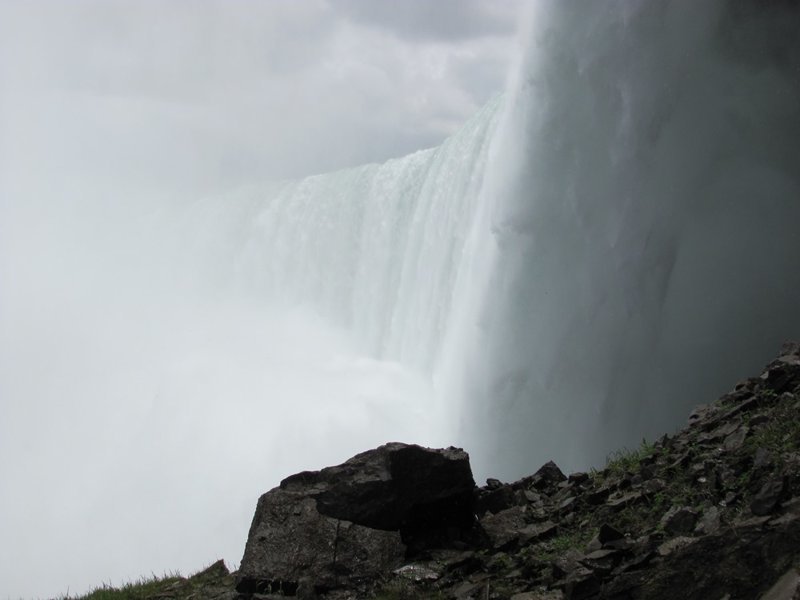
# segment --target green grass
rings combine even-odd
[[[593,531],[589,529],[574,528],[567,530],[553,538],[538,545],[533,547],[532,558],[541,561],[549,561],[559,556],[572,549],[582,549],[588,542],[591,539]]]
[[[761,447],[770,452],[774,460],[780,461],[781,455],[788,452],[795,452],[800,450],[800,427],[798,427],[797,414],[795,407],[796,398],[792,397],[780,398],[772,394],[772,399],[777,401],[777,405],[771,414],[771,419],[756,431],[745,442],[745,451],[754,453],[756,448]]]
[[[166,574],[160,577],[155,575],[142,578],[137,581],[126,583],[118,587],[106,584],[96,588],[87,594],[78,596],[65,595],[57,600],[154,600],[158,599],[171,600],[187,600],[191,599],[200,600],[206,596],[233,589],[233,578],[221,560],[186,578],[182,576],[178,572]]]
[[[185,581],[178,573],[161,577],[155,576],[148,578],[143,578],[135,582],[130,582],[117,587],[105,584],[82,596],[65,596],[60,600],[143,600],[164,592],[170,587]]]
[[[628,473],[633,473],[638,470],[642,461],[643,460],[653,455],[656,449],[654,444],[649,442],[643,438],[638,448],[632,449],[623,448],[612,453],[606,458],[605,477],[621,475]]]

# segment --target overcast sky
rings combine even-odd
[[[46,158],[103,151],[103,166],[117,175],[174,179],[183,187],[190,180],[204,186],[229,186],[244,179],[300,176],[397,156],[439,143],[504,85],[520,7],[518,1],[436,0],[374,2],[369,0],[237,2],[84,1],[20,2],[0,2],[0,48],[2,52],[3,120],[5,153],[21,129],[27,133],[29,153],[45,153],[40,142],[48,140]]]
[[[168,205],[191,206],[195,199],[270,179],[302,176],[397,156],[438,144],[503,87],[518,46],[521,1],[435,0],[297,0],[253,2],[74,1],[0,0],[0,538],[0,598],[47,597],[179,568],[184,574],[222,556],[233,566],[239,561],[257,496],[294,470],[319,467],[386,440],[382,423],[392,423],[392,435],[417,434],[415,441],[438,440],[420,431],[417,409],[425,410],[427,384],[396,365],[371,362],[348,340],[301,315],[272,315],[240,298],[219,299],[196,288],[175,290],[176,268],[167,266],[181,240],[175,237]],[[303,447],[286,444],[302,416]],[[285,398],[280,407],[263,403],[266,393]]]

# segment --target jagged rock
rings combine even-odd
[[[753,394],[751,390],[743,390],[732,395],[739,401],[735,406],[727,411],[722,417],[724,421],[740,413],[744,413],[749,412],[757,407],[759,402],[757,397]]]
[[[588,474],[584,472],[573,472],[568,477],[568,481],[572,483],[580,484],[585,482],[590,479]]]
[[[771,465],[772,461],[769,451],[762,447],[758,447],[754,455],[753,467],[757,469],[763,469],[767,468]]]
[[[784,463],[784,473],[788,475],[800,473],[800,452],[784,452],[781,457]]]
[[[679,470],[685,468],[690,462],[694,454],[692,451],[684,451],[675,458],[671,464],[667,468],[670,470]]]
[[[735,522],[735,527],[759,528],[763,529],[766,524],[771,520],[772,516],[766,515],[768,516],[757,516]]]
[[[425,565],[407,564],[393,571],[395,575],[401,578],[417,582],[428,581],[435,581],[441,577],[441,573]]]
[[[800,575],[796,568],[791,568],[762,596],[760,600],[794,600],[800,596]]]
[[[800,354],[793,348],[783,353],[778,359],[772,362],[760,377],[768,387],[778,394],[791,390],[800,367]]]
[[[731,452],[738,450],[741,448],[750,431],[749,427],[742,425],[735,431],[726,437],[723,443],[723,447],[726,451]]]
[[[576,549],[572,549],[562,553],[551,561],[551,567],[552,581],[559,582],[562,586],[568,575],[577,569],[581,568],[580,560],[584,555]]]
[[[281,592],[289,596],[299,592],[309,594],[315,589],[335,587],[340,576],[374,577],[399,567],[405,556],[405,548],[399,532],[373,529],[319,514],[314,497],[305,497],[277,488],[260,498],[238,576],[237,590],[244,593]]]
[[[519,538],[520,544],[527,544],[547,539],[554,536],[558,530],[558,525],[550,521],[546,521],[542,523],[529,525],[521,529]]]
[[[716,406],[705,404],[700,404],[693,409],[688,418],[688,426],[695,426],[699,423],[705,421],[718,410]]]
[[[657,551],[660,556],[665,557],[670,555],[683,548],[696,542],[698,538],[694,538],[685,536],[678,536],[667,541],[660,545]]]
[[[406,554],[406,547],[445,529],[451,535],[460,529],[468,532],[473,526],[473,481],[467,453],[459,449],[432,450],[412,445],[393,443],[360,454],[340,465],[313,472],[303,472],[283,480],[280,486],[261,496],[254,516],[237,580],[237,590],[244,593],[281,592],[285,594],[311,594],[314,590],[334,588],[343,577],[358,578],[375,577],[400,567]]]
[[[523,494],[527,502],[534,504],[541,502],[541,496],[537,493],[531,490],[523,490]]]
[[[594,596],[599,592],[601,583],[600,579],[592,570],[582,567],[575,570],[568,575],[564,588],[564,595],[567,600],[584,600]]]
[[[800,520],[795,520],[782,526],[764,529],[763,525],[742,523],[717,535],[710,535],[697,538],[674,538],[686,543],[673,542],[671,551],[651,568],[623,573],[604,585],[601,599],[624,597],[634,600],[666,600],[676,598],[688,600],[706,600],[730,594],[731,598],[757,598],[772,585],[795,563],[800,542]]]
[[[741,498],[740,494],[733,491],[728,491],[725,495],[721,503],[720,502],[721,506],[729,506],[733,505],[738,502]]]
[[[441,570],[447,573],[454,573],[460,576],[468,575],[477,571],[484,567],[484,560],[474,551],[436,550],[432,550],[430,554],[433,561],[440,566]]]
[[[625,538],[624,534],[606,523],[605,523],[599,528],[598,532],[587,545],[586,548],[587,553],[603,549],[607,544]]]
[[[623,551],[627,551],[635,546],[635,542],[626,536],[625,538],[620,539],[608,542],[603,547],[607,549]]]
[[[762,414],[757,414],[752,417],[749,422],[751,426],[755,428],[759,426],[763,425],[769,422],[769,416]]]
[[[719,532],[721,524],[721,517],[719,508],[715,506],[711,506],[706,509],[697,523],[695,529],[695,534],[715,534]]]
[[[642,500],[643,496],[642,492],[638,491],[627,493],[608,500],[605,505],[615,511],[621,510],[627,506],[640,502]]]
[[[666,488],[666,484],[663,479],[657,478],[653,478],[646,481],[642,484],[642,492],[647,495],[652,495],[658,493]]]
[[[619,561],[622,553],[618,550],[608,549],[603,550],[601,549],[589,553],[580,560],[581,564],[592,570],[593,572],[605,574],[610,573]]]
[[[192,579],[196,581],[205,580],[217,580],[228,576],[230,573],[223,559],[219,559],[214,563],[192,576]]]
[[[646,482],[656,476],[657,470],[654,464],[644,464],[641,468],[639,474],[638,474],[642,481]]]
[[[558,483],[567,480],[567,478],[558,466],[552,461],[547,461],[532,477],[532,485],[537,489],[541,489]]]
[[[641,549],[641,552],[635,555],[632,559],[628,560],[618,568],[618,573],[623,573],[637,570],[645,567],[657,556],[657,552],[651,549]]]
[[[566,512],[572,508],[576,500],[575,496],[569,496],[561,501],[557,509],[561,512]]]
[[[610,487],[602,487],[588,493],[586,496],[586,501],[591,505],[599,505],[604,503],[608,498],[611,492]]]
[[[486,589],[486,584],[482,582],[474,582],[468,581],[462,583],[453,590],[452,595],[456,600],[465,600],[469,598],[476,598],[475,594],[482,592]]]
[[[516,506],[496,513],[487,515],[481,520],[481,525],[489,540],[492,547],[496,549],[503,549],[515,543],[519,540],[521,530],[525,528],[527,524],[525,517],[526,511],[524,507]]]
[[[223,560],[219,560],[204,569],[188,578],[180,578],[159,591],[153,591],[148,594],[148,600],[173,600],[181,598],[192,598],[196,600],[235,600],[237,595],[233,588],[234,580]]]
[[[686,534],[692,532],[695,526],[697,519],[697,512],[688,507],[679,507],[675,506],[665,513],[660,522],[664,530],[671,535]]]
[[[790,365],[800,366],[800,341],[787,341],[782,344],[781,350],[777,360]]]
[[[436,450],[398,443],[391,443],[357,455],[340,465],[326,468],[320,471],[299,473],[283,480],[280,487],[285,490],[299,490],[313,495],[322,514],[377,529],[396,530],[419,515],[423,508],[432,506],[441,501],[447,502],[455,513],[454,521],[463,521],[465,515],[472,512],[472,491],[474,487],[468,455],[463,450],[455,448]]]
[[[487,513],[497,513],[506,509],[510,508],[519,504],[515,490],[509,485],[500,484],[498,487],[491,488],[487,490],[476,490],[475,509],[476,513],[481,516]]]
[[[776,509],[785,492],[786,486],[783,478],[766,482],[754,497],[751,503],[750,507],[753,514],[761,516],[770,514]]]
[[[740,426],[740,422],[737,421],[725,423],[708,433],[698,436],[697,441],[700,443],[716,443],[726,438],[735,432]]]
[[[736,487],[739,474],[735,473],[732,468],[726,465],[721,465],[714,469],[713,478],[713,484],[718,489],[731,489]]]
[[[493,555],[486,564],[486,570],[490,573],[507,573],[509,566],[513,563],[508,553],[501,551],[494,551]]]

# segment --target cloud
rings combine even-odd
[[[457,41],[492,36],[507,36],[515,31],[515,19],[520,9],[520,3],[515,1],[490,3],[477,0],[406,0],[401,3],[377,2],[366,0],[337,0],[331,4],[344,15],[356,22],[380,29],[405,39],[419,41]]]
[[[194,174],[199,186],[230,186],[241,180],[299,176],[397,156],[440,142],[503,85],[506,64],[513,49],[514,4],[452,3],[255,2],[229,3],[209,0],[195,4],[82,0],[78,2],[11,2],[0,5],[3,88],[15,91],[18,102],[10,101],[3,110],[11,120],[23,119],[32,94],[43,100],[44,120],[58,121],[69,131],[73,124],[81,124],[84,137],[94,136],[98,147],[116,144],[92,124],[113,112],[116,134],[137,143],[140,137],[173,149],[168,158],[177,179],[185,184]],[[158,156],[157,164],[144,166],[146,178],[157,172],[167,177],[163,154],[144,148],[138,154]],[[59,132],[40,132],[46,138]]]

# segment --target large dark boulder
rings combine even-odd
[[[288,477],[276,488],[262,495],[258,502],[238,576],[237,590],[243,593],[280,592],[289,595],[312,595],[315,591],[336,588],[340,581],[376,578],[400,566],[407,556],[431,546],[446,546],[474,534],[473,480],[467,452],[454,448],[436,450],[398,443],[391,443],[357,455],[340,465],[313,472],[304,472]]]
[[[390,443],[357,455],[340,465],[313,472],[304,472],[288,477],[281,482],[280,488],[289,491],[309,492],[315,497],[320,513],[334,518],[347,520],[372,528],[388,530],[401,530],[417,517],[423,508],[445,500],[451,510],[453,501],[471,497],[475,484],[472,477],[468,454],[461,449],[451,448],[437,450],[399,443]],[[463,519],[467,508],[472,519],[471,503],[458,511]],[[441,514],[443,518],[451,515]]]

